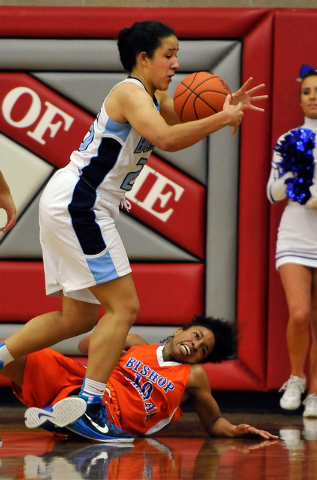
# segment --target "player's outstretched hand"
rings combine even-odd
[[[265,110],[263,108],[257,107],[252,102],[264,100],[268,98],[268,95],[259,95],[255,96],[253,95],[266,86],[264,83],[258,85],[252,88],[248,89],[253,80],[253,77],[250,77],[238,90],[231,95],[232,103],[234,106],[241,102],[242,104],[242,110],[249,109],[262,112]]]
[[[267,440],[272,439],[278,439],[279,437],[268,432],[263,430],[258,429],[247,424],[239,424],[241,425],[236,425],[234,429],[234,437],[240,437],[246,435],[254,435],[262,437]]]

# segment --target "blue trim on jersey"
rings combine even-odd
[[[115,279],[119,277],[119,276],[116,270],[109,252],[107,250],[103,255],[93,258],[86,258],[87,263],[92,274],[97,284],[103,283]]]
[[[82,169],[82,174],[74,190],[73,197],[68,207],[74,229],[79,242],[85,255],[96,255],[105,250],[106,246],[99,226],[95,221],[95,215],[93,208],[96,198],[96,189],[101,184],[108,172],[112,169],[116,162],[121,149],[121,145],[116,139],[105,137],[100,143],[97,156],[91,158],[90,163]]]
[[[103,251],[106,247],[99,225],[95,221],[95,214],[92,209],[94,205],[96,197],[96,191],[81,178],[80,178],[74,189],[72,200],[68,207],[72,222],[73,227],[84,254],[89,255],[96,255]]]
[[[89,132],[82,142],[78,150],[79,151],[85,151],[91,143],[93,141],[95,133],[94,123],[92,123],[90,127]],[[100,112],[99,113],[97,119],[99,118]]]
[[[99,146],[97,156],[91,158],[89,165],[85,166],[82,170],[82,178],[84,179],[95,189],[101,184],[107,174],[115,165],[122,147],[120,143],[116,139],[105,137],[107,138],[103,138]]]
[[[115,135],[120,138],[124,142],[125,142],[132,128],[130,124],[128,123],[120,123],[115,121],[111,119],[108,119],[105,130],[104,129],[104,134],[111,134]]]

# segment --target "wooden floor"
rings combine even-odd
[[[317,420],[304,421],[301,415],[266,414],[223,414],[227,419],[234,423],[246,422],[280,436],[280,440],[264,441],[255,438],[243,439],[223,439],[209,438],[203,431],[195,414],[188,411],[175,425],[152,437],[144,438],[136,438],[133,446],[112,446],[93,443],[79,437],[60,439],[40,429],[28,430],[24,424],[24,407],[0,407],[0,479],[20,479],[73,480],[77,479],[156,480],[200,479],[209,480],[317,480]]]

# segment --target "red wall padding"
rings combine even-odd
[[[238,352],[238,359],[248,370],[250,376],[255,376],[265,388],[266,367],[266,330],[267,274],[268,254],[267,250],[268,214],[268,203],[265,193],[270,153],[270,146],[268,141],[270,129],[270,101],[260,105],[266,109],[264,114],[248,112],[245,116],[241,135],[240,177],[239,200],[239,239],[238,262],[238,292],[237,315],[239,347]],[[273,12],[264,18],[245,39],[243,61],[244,81],[251,76],[255,76],[255,85],[261,82],[266,83],[265,92],[270,95],[271,55],[272,50]],[[264,49],[259,49],[260,44],[265,45]],[[248,385],[243,381],[243,389]]]
[[[92,8],[82,7],[65,7],[61,8],[51,7],[34,8],[30,7],[0,7],[1,18],[0,35],[6,37],[83,38],[116,38],[119,30],[130,26],[133,22],[154,19],[161,21],[175,28],[180,38],[243,38],[268,14],[269,10],[260,8],[249,9],[195,8],[136,8],[96,7]]]
[[[133,275],[141,305],[141,308],[137,324],[170,325],[181,325],[188,322],[197,314],[202,314],[204,306],[204,268],[202,264],[132,264]],[[37,315],[62,308],[59,297],[46,297],[44,286],[44,274],[42,262],[18,262],[0,261],[1,299],[11,299],[7,301],[2,301],[0,313],[0,322],[25,322]],[[14,300],[11,298],[14,291]]]

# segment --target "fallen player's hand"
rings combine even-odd
[[[260,436],[267,440],[272,439],[278,439],[279,437],[268,432],[267,431],[258,429],[247,424],[241,424],[234,427],[234,437],[240,437],[246,435],[251,435]]]

